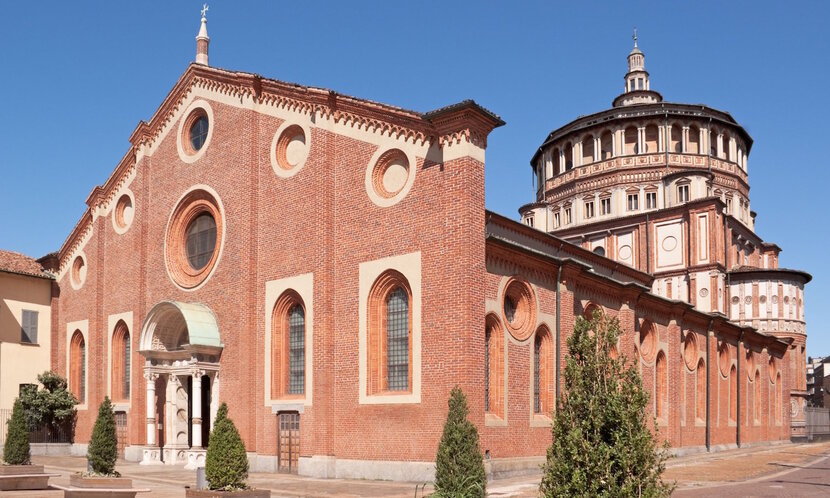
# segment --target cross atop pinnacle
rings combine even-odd
[[[634,41],[634,47],[637,47],[637,41],[638,39],[637,34],[637,30],[636,25],[633,30],[633,35],[632,37]]]
[[[206,16],[207,11],[209,10],[209,6],[207,4],[203,4],[203,6],[201,10],[201,14],[202,18],[205,18]],[[635,30],[636,32],[636,29]]]

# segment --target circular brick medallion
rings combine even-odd
[[[731,366],[731,354],[729,349],[729,345],[725,342],[721,342],[718,348],[718,363],[720,371],[723,377],[728,377]]]
[[[134,218],[134,202],[131,193],[126,192],[120,196],[112,212],[112,220],[115,231],[120,234],[125,233],[129,228]]]
[[[310,130],[306,125],[286,121],[279,127],[272,140],[270,151],[270,158],[272,167],[276,175],[283,178],[288,178],[298,173],[306,163],[309,156],[310,146]]]
[[[645,322],[641,325],[639,337],[639,351],[643,361],[649,363],[654,360],[657,352],[657,332],[654,326],[651,322]]]
[[[369,164],[366,171],[366,184],[367,194],[374,203],[381,207],[388,207],[394,205],[405,197],[411,188],[415,177],[416,165],[414,157],[399,149],[395,148],[376,152]]]
[[[74,258],[70,272],[70,281],[73,288],[78,289],[84,284],[87,273],[86,259],[81,253]]]
[[[529,284],[519,277],[512,277],[505,286],[504,291],[504,296],[502,301],[504,321],[510,334],[518,341],[525,341],[531,336],[536,322],[536,315],[537,313],[533,291]]]
[[[691,372],[697,367],[698,357],[698,348],[696,334],[688,332],[684,340],[683,349],[683,355],[686,366]]]
[[[204,283],[214,270],[220,255],[224,232],[224,221],[221,206],[215,194],[201,188],[195,188],[184,195],[179,201],[170,218],[165,241],[165,259],[170,277],[179,287],[188,290],[194,289]]]

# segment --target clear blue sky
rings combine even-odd
[[[534,197],[528,160],[548,132],[578,116],[605,109],[621,91],[633,25],[637,26],[653,88],[670,101],[707,104],[730,112],[756,140],[749,156],[752,209],[758,213],[756,232],[784,249],[780,265],[809,271],[815,278],[807,287],[808,355],[830,354],[830,283],[826,254],[830,241],[827,230],[830,61],[827,24],[830,19],[830,3],[824,2],[483,2],[251,2],[213,1],[208,14],[211,65],[322,87],[423,112],[470,97],[502,116],[508,124],[493,132],[487,149],[486,200],[488,208],[516,218],[518,207]],[[94,186],[103,183],[129,146],[128,137],[140,119],[148,120],[194,56],[201,2],[62,2],[4,2],[0,25],[0,247],[36,256],[58,249],[85,209],[84,201]]]

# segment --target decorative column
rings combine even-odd
[[[191,400],[192,412],[192,432],[191,436],[192,444],[192,448],[202,448],[202,440],[201,426],[202,422],[201,403],[201,378],[204,372],[200,370],[194,370],[192,373],[192,396]]]
[[[144,465],[161,463],[160,458],[160,453],[155,440],[157,429],[157,421],[155,411],[155,392],[156,384],[159,374],[154,372],[144,372],[144,376],[146,383],[146,445],[143,451],[141,464]]]
[[[560,149],[559,152],[559,169],[558,173],[560,174],[565,172],[565,163],[566,165],[565,157],[565,153],[564,149]]]
[[[683,126],[682,129],[682,152],[687,154],[688,150],[689,134],[690,127],[688,126]]]

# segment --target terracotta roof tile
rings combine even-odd
[[[51,274],[44,270],[42,266],[33,258],[16,252],[0,250],[0,271],[33,276],[43,278],[52,278]]]

